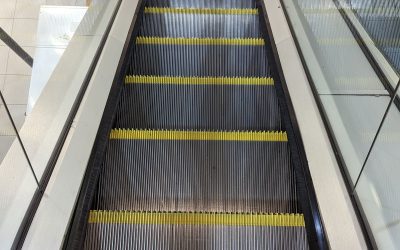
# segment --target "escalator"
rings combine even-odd
[[[266,39],[264,18],[256,1],[244,0],[225,1],[207,0],[198,1],[178,0],[149,0],[144,3],[132,49],[125,60],[127,71],[123,81],[120,85],[117,104],[111,120],[112,126],[100,164],[96,166],[98,173],[89,183],[92,191],[89,199],[79,200],[70,236],[80,235],[81,243],[71,240],[73,246],[81,246],[86,249],[307,249],[315,245],[306,227],[305,214],[309,212],[305,200],[301,177],[295,167],[291,137],[287,132],[289,115],[282,113],[282,92],[276,88],[280,81],[274,72],[275,62],[270,52],[272,40]],[[76,224],[77,218],[85,218],[85,225]],[[79,202],[86,203],[87,211]]]

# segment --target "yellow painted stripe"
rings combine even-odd
[[[227,77],[179,77],[157,76],[126,76],[125,81],[126,84],[168,84],[191,85],[273,85],[274,83],[273,78],[262,78],[240,77],[233,77],[235,78]]]
[[[230,45],[253,46],[261,46],[265,45],[264,39],[260,38],[183,38],[161,37],[137,37],[136,44],[146,44],[169,45]]]
[[[163,225],[167,224],[176,225],[215,225],[238,226],[264,226],[287,227],[305,227],[304,218],[302,214],[235,214],[213,213],[189,213],[147,212],[114,211],[101,211],[91,210],[89,216],[89,223],[120,224],[159,224]]]
[[[198,131],[184,131],[162,130],[145,130],[117,129],[113,129],[110,134],[110,139],[127,140],[180,140],[223,141],[274,141],[287,142],[287,133],[282,131],[279,132],[275,131],[253,132],[220,132]]]
[[[207,8],[171,8],[165,7],[167,8],[153,7],[146,7],[145,9],[145,13],[148,14],[170,14],[168,13],[177,14],[203,14],[218,15],[216,14],[225,15],[257,15],[258,13],[258,9],[252,9],[248,8],[244,9],[233,9],[213,8],[215,9]]]

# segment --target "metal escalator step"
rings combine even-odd
[[[241,9],[246,8],[255,8],[256,6],[255,1],[249,0],[195,0],[197,1],[189,0],[147,0],[147,6],[165,7],[180,8],[237,8]]]
[[[181,131],[125,130],[115,129],[111,132],[107,150],[101,171],[96,201],[93,209],[106,210],[162,211],[196,211],[219,212],[273,212],[288,213],[297,212],[297,201],[294,174],[291,167],[286,132],[227,132]]]
[[[232,45],[247,46],[265,46],[265,41],[261,38],[200,38],[196,37],[192,38],[172,37],[137,37],[136,44],[145,44],[168,45],[224,45],[228,46]]]
[[[136,46],[136,50],[131,59],[131,64],[128,74],[133,75],[143,75],[174,76],[190,77],[194,76],[201,77],[219,77],[223,76],[228,77],[267,77],[271,76],[266,50],[266,46],[216,45],[187,45],[165,44],[140,44]]]
[[[271,84],[273,79],[267,78],[189,78],[163,77],[129,77],[123,89],[116,114],[115,127],[142,129],[150,128],[157,129],[187,129],[242,130],[251,130],[255,131],[266,130],[280,130],[282,121],[279,110],[278,100],[275,89]]]
[[[88,229],[85,244],[85,249],[286,249],[308,249],[303,214],[249,214],[205,213],[171,213],[116,211],[90,211]]]
[[[258,9],[223,9],[187,8],[164,8],[150,7],[145,9],[145,13],[139,35],[147,37],[172,37],[213,38],[261,38],[262,36],[259,23]]]

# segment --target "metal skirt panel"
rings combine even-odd
[[[177,14],[169,13],[167,14],[148,14],[144,15],[143,22],[140,32],[141,36],[169,37],[214,38],[261,38],[262,36],[259,24],[259,15],[226,15],[218,14],[214,15],[198,14]]]
[[[95,206],[96,210],[166,211],[241,212],[280,213],[297,213],[297,204],[294,174],[290,164],[290,158],[287,142],[184,141],[130,140],[110,140],[99,182],[98,195]]]
[[[249,131],[272,130],[281,131],[281,120],[278,103],[274,86],[243,86],[215,85],[211,86],[197,85],[126,84],[119,103],[116,116],[115,128],[122,128],[145,129],[149,128],[158,129],[231,130],[245,130]]]
[[[271,75],[266,54],[266,50],[265,46],[214,45],[154,45],[142,44],[137,46],[136,51],[132,58],[129,74],[134,75],[182,76],[192,77],[209,76],[242,77],[268,77]]]
[[[125,224],[89,224],[84,249],[102,249],[106,250],[131,249],[202,249],[206,250],[215,249],[243,249],[247,250],[252,249],[295,250],[304,250],[308,249],[305,227],[272,227],[256,226],[252,227],[246,226],[228,226],[170,225],[147,225]]]

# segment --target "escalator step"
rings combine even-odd
[[[135,76],[129,76],[126,80],[116,114],[115,128],[128,128],[143,129],[147,128],[160,129],[187,129],[242,130],[281,130],[281,119],[277,97],[272,78],[214,78]]]
[[[236,8],[240,9],[247,8],[255,8],[256,6],[255,1],[247,0],[195,0],[197,1],[189,0],[148,0],[147,3],[148,6],[166,7],[179,8]]]
[[[137,212],[120,211],[90,211],[88,230],[84,249],[204,249],[308,249],[305,232],[303,214],[257,214],[177,213]]]
[[[125,130],[112,130],[100,177],[95,209],[104,210],[163,211],[245,212],[271,212],[290,213],[297,212],[297,203],[294,174],[291,168],[286,133],[282,132],[225,132],[179,131]]]
[[[156,75],[160,76],[205,77],[270,77],[271,75],[265,46],[221,45],[190,45],[168,44],[140,44],[136,46],[136,50],[131,59],[131,64],[129,71],[129,75]],[[259,43],[263,40],[253,40],[246,41],[249,43]],[[182,40],[182,43],[187,43],[196,42],[196,40]]]
[[[173,37],[180,38],[184,37],[201,38],[261,38],[262,34],[260,30],[259,23],[258,9],[217,9],[191,8],[187,9],[183,8],[164,8],[150,7],[145,9],[145,13],[139,35],[146,37]]]
[[[292,165],[287,133],[283,124],[267,52],[269,44],[263,38],[259,11],[254,0],[147,0],[142,19],[131,53],[126,60],[128,68],[116,111],[100,171],[95,195],[91,205],[84,249],[308,249],[304,219],[298,204],[295,174]]]

